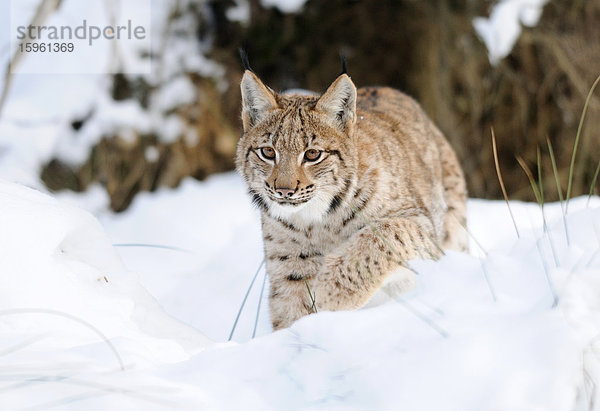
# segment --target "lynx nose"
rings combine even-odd
[[[287,197],[291,197],[294,193],[295,191],[294,189],[286,188],[276,188],[276,192],[281,196],[285,198]]]

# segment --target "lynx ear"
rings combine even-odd
[[[270,111],[278,107],[274,92],[264,85],[260,79],[255,74],[246,69],[241,82],[242,108],[242,116],[244,131],[255,125]]]
[[[355,121],[356,117],[356,98],[357,92],[355,86],[347,74],[341,74],[330,86],[324,94],[320,98],[316,106],[317,110],[327,115],[333,124],[341,130],[349,132]]]

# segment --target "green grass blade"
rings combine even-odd
[[[541,206],[543,209],[544,203],[544,196],[543,183],[542,174],[541,155],[539,146],[537,146],[537,160],[538,182],[541,201]]]
[[[547,143],[552,165],[554,175],[562,213],[563,215],[563,224],[564,224],[566,240],[568,245],[570,245],[570,240],[568,231],[568,227],[566,219],[562,189],[559,176],[554,153],[552,145],[549,137],[546,137]]]
[[[507,194],[503,180],[498,159],[497,147],[496,142],[495,133],[493,127],[491,129],[492,143],[492,147],[494,156],[495,166],[498,178],[504,198],[512,220],[518,239],[520,236],[515,219],[510,206]]]
[[[600,81],[600,74],[594,82],[587,96],[581,116],[574,144],[569,171],[569,176],[568,183],[566,200],[565,213],[569,212],[568,211],[568,207],[571,193],[572,182],[573,178],[574,165],[578,146],[585,117],[590,100],[596,87]]]
[[[600,170],[600,161],[599,161],[595,171],[593,179],[591,184],[587,202],[587,207],[589,207],[589,203],[593,193]]]
[[[563,197],[562,188],[560,183],[560,179],[557,168],[556,161],[552,145],[550,140],[547,136],[547,143],[549,151],[554,175],[558,194],[561,206],[561,207],[562,208],[564,213]]]
[[[544,205],[544,197],[543,182],[542,171],[541,156],[541,152],[539,146],[537,146],[537,161],[538,183],[538,188],[540,196],[540,205],[543,222],[544,231],[548,236],[549,241],[552,248],[553,253],[555,260],[558,266],[556,255],[554,251],[554,247],[548,232],[547,220],[546,219]]]
[[[304,281],[310,298],[312,305],[311,307],[314,313],[318,313],[318,311],[316,305],[315,297],[312,293],[307,280],[308,279],[304,278]]]

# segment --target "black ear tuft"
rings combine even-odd
[[[247,52],[242,48],[240,46],[239,50],[240,58],[241,58],[244,69],[245,70],[253,71],[250,66],[249,63]]]
[[[346,56],[342,53],[340,53],[340,57],[342,65],[342,71],[340,74],[340,75],[344,74],[348,74],[347,73]]]

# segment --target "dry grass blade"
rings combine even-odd
[[[549,138],[548,137],[546,138],[552,165],[553,169],[553,173],[555,177],[555,180],[558,194],[561,206],[561,208],[564,211],[562,187],[561,188],[560,179],[556,163],[553,147]]]
[[[563,221],[565,232],[566,240],[568,245],[570,245],[570,241],[564,205],[563,198],[562,188],[560,183],[560,179],[557,168],[556,161],[553,148],[549,137],[546,137],[547,143],[552,165],[554,175],[562,213],[563,215]]]
[[[545,213],[544,204],[544,197],[543,180],[542,173],[541,156],[541,152],[539,146],[537,148],[537,163],[538,179],[539,179],[538,183],[541,201],[540,205],[541,209],[544,227],[544,231],[547,237],[548,241],[550,245],[556,267],[558,267],[560,264],[554,243],[551,236],[550,230],[548,230],[547,222]]]
[[[600,256],[600,250],[596,250],[592,255],[588,261],[585,267],[587,269],[589,269],[592,265],[592,264],[596,259],[599,254]]]
[[[497,296],[494,287],[492,283],[488,272],[485,266],[485,262],[482,258],[478,258],[482,269],[483,276],[486,282],[491,295],[494,302],[497,302]],[[451,214],[456,220],[461,227],[466,231],[469,236],[476,244],[486,257],[488,256],[488,252],[485,250],[481,244],[466,226],[455,216]]]
[[[74,406],[72,404],[78,403],[102,396],[111,394],[107,392],[95,392],[85,392],[81,394],[63,397],[59,399],[42,403],[38,405],[21,409],[21,411],[37,411],[48,410],[53,408],[62,407],[68,405]]]
[[[536,183],[532,173],[531,171],[525,162],[521,157],[517,155],[516,158],[519,164],[526,174],[529,180],[531,185],[538,204],[541,204],[541,200],[539,191]]]
[[[570,166],[566,200],[565,213],[568,213],[568,208],[571,192],[572,183],[575,160],[578,147],[585,117],[590,100],[596,87],[600,81],[600,74],[594,82],[589,92],[588,93],[580,119],[572,153]]]
[[[543,224],[544,232],[549,241],[552,253],[554,257],[555,265],[558,267],[560,264],[558,260],[554,245],[551,238],[547,227],[545,215],[543,205],[543,193],[536,183],[531,171],[525,162],[520,156],[515,156],[519,164],[525,172],[529,180],[535,196],[537,201],[540,206],[542,213]],[[545,262],[542,257],[543,262],[549,284],[551,289],[553,290],[553,287],[551,283]],[[542,174],[541,173],[540,158],[539,149],[538,152],[538,173]],[[554,303],[553,307],[557,301],[555,293],[553,291]],[[541,185],[541,178],[540,183]],[[538,248],[539,250],[539,243]],[[541,250],[540,253],[541,256]]]
[[[495,164],[497,175],[505,201],[507,205],[518,239],[520,236],[515,219],[510,206],[506,190],[500,169],[497,150],[496,141],[495,135],[493,127],[491,128],[492,144],[493,152]]]
[[[537,162],[538,180],[538,184],[541,202],[541,206],[543,211],[544,203],[544,197],[543,182],[542,177],[541,158],[541,154],[539,146],[537,146]],[[545,222],[545,217],[544,219],[544,224]]]
[[[546,281],[553,301],[552,308],[556,307],[558,303],[558,295],[555,288],[550,275],[548,266],[540,245],[540,239],[535,242],[544,272]]]
[[[486,267],[485,262],[483,259],[479,258],[479,260],[483,274],[483,276],[490,292],[492,298],[494,302],[498,302],[498,298],[496,293],[495,288],[492,282],[488,271]]]
[[[231,340],[236,329],[240,317],[249,295],[252,288],[256,280],[261,269],[265,263],[265,259],[263,259],[255,273],[255,274],[250,284],[242,301],[233,325],[229,336],[227,341],[231,341]]]
[[[541,152],[539,146],[537,148],[537,162],[538,184],[538,188],[540,195],[540,206],[542,215],[544,231],[548,237],[550,243],[555,257],[555,261],[558,266],[558,261],[554,252],[554,246],[549,234],[547,224],[544,207],[544,195],[542,174],[541,157]]]
[[[257,308],[254,326],[252,336],[252,338],[255,338],[257,330],[261,309],[263,299],[264,291],[266,283],[267,275],[266,271],[265,271],[262,285],[258,303]]]
[[[466,225],[461,222],[454,214],[450,214],[456,221],[465,231],[483,253],[486,256],[488,256],[488,253],[477,239],[471,232]]]
[[[23,349],[24,348],[44,339],[46,337],[42,336],[38,336],[31,338],[24,341],[18,344],[12,346],[4,350],[0,351],[0,357],[8,355],[12,353],[17,352]]]
[[[118,243],[113,245],[113,247],[130,248],[151,248],[168,250],[173,251],[177,251],[182,253],[191,254],[195,254],[192,251],[185,249],[173,246],[157,244],[132,243]]]
[[[419,319],[426,324],[435,331],[443,338],[448,338],[449,335],[447,331],[434,322],[433,320],[426,316],[416,309],[403,298],[398,298],[396,301],[401,304],[404,308]]]
[[[155,392],[161,387],[139,387],[135,390],[116,385],[92,381],[60,375],[52,376],[44,375],[34,376],[27,377],[29,381],[42,384],[54,384],[69,385],[75,387],[80,387],[88,390],[78,395],[68,396],[27,408],[20,408],[23,410],[45,410],[57,408],[64,409],[62,406],[95,397],[103,395],[118,395],[150,403],[156,406],[159,404],[165,409],[179,409],[180,404],[169,399],[162,398]],[[83,409],[83,407],[65,407],[69,409]],[[22,379],[22,376],[17,377]]]
[[[589,203],[593,194],[594,189],[597,181],[598,175],[600,171],[600,161],[599,161],[594,174],[593,179],[590,186],[590,189],[587,201],[587,207],[589,207]]]
[[[119,364],[119,368],[124,372],[125,367],[122,359],[116,348],[104,334],[96,327],[83,319],[61,311],[51,309],[29,308],[18,308],[14,309],[0,310],[0,316],[33,314],[43,314],[60,317],[64,318],[82,325],[93,331],[94,333],[98,335],[114,354]]]
[[[516,156],[517,160],[519,164],[525,172],[530,182],[532,188],[537,201],[540,206],[542,213],[543,224],[544,232],[548,239],[554,259],[557,268],[560,264],[558,260],[554,245],[547,228],[546,220],[543,205],[543,192],[536,183],[531,171],[525,162],[520,156]],[[545,265],[545,261],[543,261],[547,277],[551,290],[553,289],[550,278]],[[538,149],[538,173],[542,174],[541,173],[540,158]],[[556,294],[553,290],[554,303],[553,307],[557,303]],[[540,179],[540,186],[541,184],[541,177]],[[539,250],[539,243],[538,248]]]

